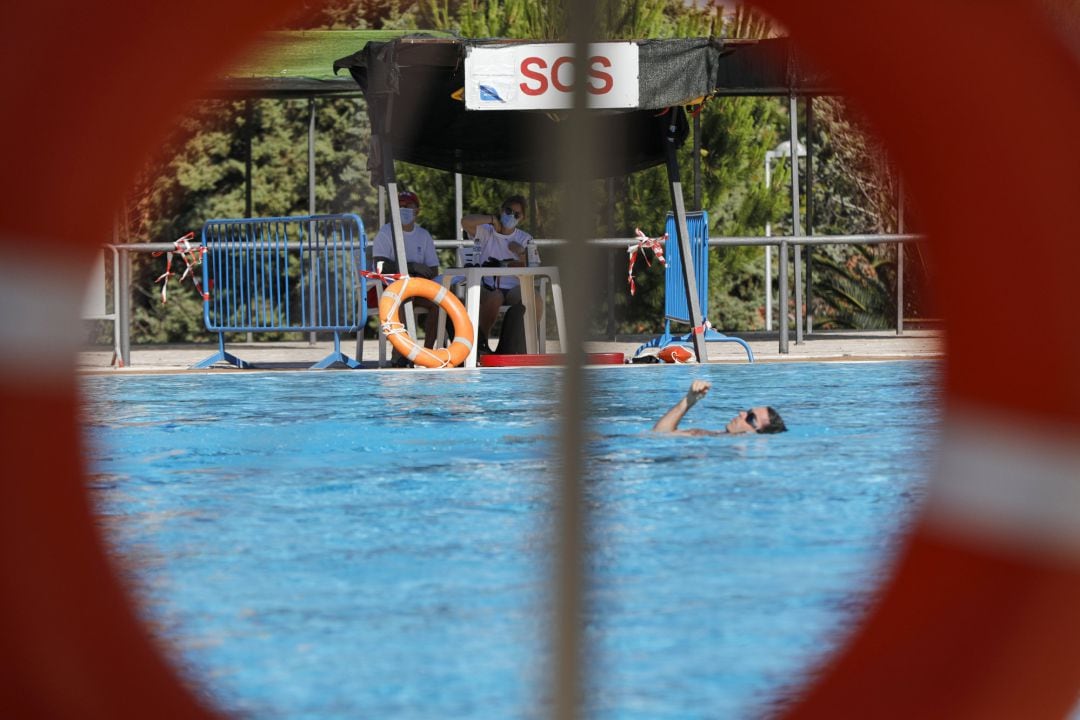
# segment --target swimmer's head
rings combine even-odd
[[[786,425],[780,416],[772,407],[764,406],[749,409],[745,411],[740,411],[726,426],[726,431],[730,434],[743,434],[747,433],[768,434],[778,433],[786,431]]]

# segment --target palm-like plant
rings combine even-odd
[[[823,252],[816,259],[815,313],[819,327],[826,329],[840,328],[851,329],[883,329],[891,327],[896,310],[894,285],[896,274],[895,250],[888,246],[854,246],[841,252]]]

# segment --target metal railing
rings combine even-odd
[[[788,274],[790,262],[788,258],[789,249],[804,246],[897,244],[899,249],[905,244],[927,240],[925,235],[909,233],[879,233],[879,234],[747,236],[709,237],[708,247],[751,247],[778,248],[780,255],[778,284],[785,288],[789,285]],[[902,256],[898,254],[898,271],[896,279],[895,293],[897,308],[896,328],[897,334],[902,334],[904,298]],[[603,247],[625,249],[636,242],[637,238],[594,238],[588,242]],[[779,320],[779,352],[788,353],[789,320],[787,312],[781,312]],[[796,308],[802,308],[804,294],[803,279],[796,273],[794,298]],[[557,246],[565,243],[565,239],[549,238],[533,240],[539,246]],[[452,240],[436,240],[436,247],[451,248],[458,247],[462,243]],[[797,343],[802,342],[802,323],[798,323]],[[707,287],[707,276],[699,280],[700,285]],[[613,288],[609,287],[609,304],[612,300]]]
[[[116,305],[117,351],[125,367],[130,365],[131,271],[129,253],[152,253],[176,250],[173,243],[127,243],[104,245],[122,256],[116,271],[117,298]],[[855,235],[798,236],[798,245],[803,246],[848,245],[906,244],[926,240],[925,236],[918,234],[853,234]],[[794,245],[795,236],[740,236],[736,237],[709,237],[709,247],[735,247],[748,246],[780,248],[782,254],[785,246],[790,247]],[[636,238],[597,238],[589,241],[602,247],[623,249],[636,242]],[[434,241],[437,248],[453,249],[472,242],[448,239]],[[536,244],[542,247],[556,247],[565,243],[563,239],[553,238],[535,239]],[[788,323],[787,313],[780,313],[780,332],[782,337],[787,331]],[[903,307],[903,283],[898,283],[896,294],[898,307]],[[786,282],[786,266],[780,263],[781,282]],[[898,332],[902,330],[902,319],[898,316]]]

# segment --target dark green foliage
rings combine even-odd
[[[137,184],[123,218],[122,233],[131,241],[170,242],[189,231],[198,231],[209,218],[244,218],[246,202],[244,180],[249,132],[252,143],[252,216],[307,215],[308,209],[307,131],[310,111],[307,100],[251,101],[250,110],[244,102],[207,101],[186,116]],[[316,99],[316,159],[315,208],[318,213],[356,213],[369,222],[368,233],[376,230],[369,224],[376,217],[377,197],[366,170],[368,126],[361,99],[322,99]],[[133,265],[133,337],[136,342],[171,342],[203,339],[201,302],[189,283],[181,287],[171,280],[168,303],[163,305],[154,279],[165,271],[165,258],[135,253]]]
[[[395,29],[416,27],[413,16],[418,4],[417,0],[303,0],[299,5],[297,15],[290,24],[294,29],[347,29],[351,30],[368,29]]]
[[[897,212],[898,180],[884,150],[865,129],[866,127],[839,98],[818,98],[814,104],[816,124],[815,145],[814,225],[816,234],[846,234],[895,232],[899,229]],[[816,327],[823,328],[879,329],[896,326],[896,249],[895,244],[814,248],[813,253],[815,286],[814,311]],[[910,260],[921,257],[914,246],[905,266],[909,279],[906,283],[906,311],[918,315],[922,301],[910,291],[925,284],[925,266]]]
[[[829,249],[816,255],[816,269],[822,274],[815,289],[828,312],[817,320],[822,328],[883,329],[894,326],[896,305],[891,285],[895,282],[895,261],[888,258],[887,254],[873,251],[868,246],[854,246],[854,251],[844,257],[834,250]]]

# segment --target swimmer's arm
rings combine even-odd
[[[685,397],[681,399],[656,422],[652,429],[655,432],[662,432],[682,434],[701,434],[696,431],[677,431],[678,425],[689,409],[706,395],[711,386],[708,382],[700,380],[694,380],[691,385]]]

